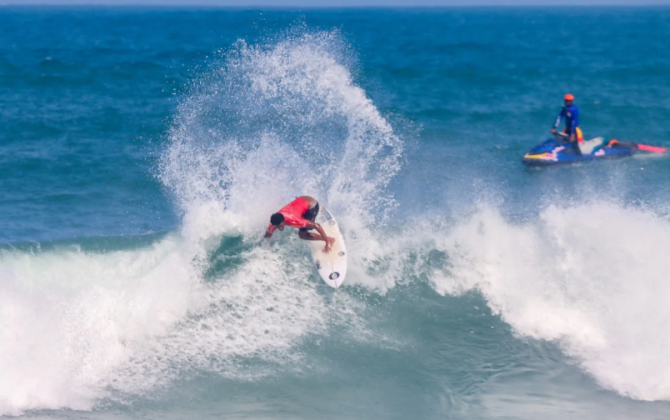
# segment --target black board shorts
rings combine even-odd
[[[302,218],[314,222],[319,212],[319,203],[315,202],[314,206],[310,207],[308,211],[302,216]],[[300,228],[299,231],[304,232],[306,232],[310,230],[310,228]]]

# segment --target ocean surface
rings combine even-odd
[[[292,10],[4,7],[0,11],[0,415],[34,419],[524,419],[670,419],[670,157],[648,156],[539,170],[526,169],[520,162],[524,152],[547,137],[566,92],[575,94],[586,138],[598,136],[670,146],[670,8],[508,8]],[[337,291],[322,283],[294,229],[277,233],[265,247],[261,239],[270,214],[297,195],[313,195],[341,221],[349,253],[349,271],[344,285]]]

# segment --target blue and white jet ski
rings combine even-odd
[[[644,145],[632,142],[624,142],[616,140],[607,141],[604,137],[599,137],[579,143],[570,142],[564,133],[557,133],[555,138],[551,138],[534,147],[523,157],[522,162],[527,166],[551,166],[560,164],[580,162],[604,159],[620,158],[630,156],[640,150],[656,153],[665,153],[667,149],[660,147]],[[575,149],[579,146],[579,152]]]

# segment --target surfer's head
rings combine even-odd
[[[569,93],[564,96],[564,100],[566,104],[567,105],[571,105],[574,100],[574,95]]]
[[[283,231],[283,230],[285,226],[285,219],[282,213],[274,213],[271,217],[270,219],[270,223],[274,226]]]

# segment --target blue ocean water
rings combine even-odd
[[[670,230],[670,161],[662,155],[539,170],[525,169],[520,161],[525,151],[546,138],[566,92],[576,94],[585,134],[670,146],[670,8],[502,8],[290,10],[0,7],[0,377],[0,415],[33,418],[86,418],[421,419],[664,419],[670,416],[669,270]],[[260,246],[268,216],[293,196],[310,193],[331,209],[343,226],[351,266],[344,286],[336,292],[320,282],[307,250],[292,231],[277,235],[269,246]]]

